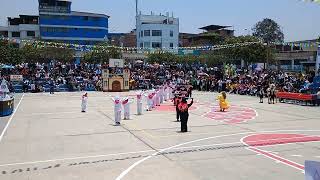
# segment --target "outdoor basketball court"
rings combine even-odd
[[[228,95],[232,106],[228,112],[222,113],[217,111],[216,94],[212,93],[194,92],[195,103],[190,112],[188,133],[179,133],[180,124],[176,122],[174,109],[169,102],[151,112],[144,112],[144,116],[136,116],[136,103],[131,104],[132,120],[122,121],[122,126],[113,126],[113,106],[110,96],[116,94],[110,93],[91,92],[89,96],[88,113],[80,113],[81,93],[33,94],[17,95],[16,102],[17,111],[12,117],[0,119],[0,132],[4,131],[0,138],[0,180],[23,180],[60,180],[84,179],[88,180],[115,179],[151,180],[186,179],[222,179],[264,179],[273,180],[277,179],[298,180],[304,179],[304,160],[311,160],[320,161],[320,107],[310,107],[285,104],[258,104],[258,98],[246,96]],[[134,96],[135,92],[121,94]]]

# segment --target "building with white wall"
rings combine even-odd
[[[37,16],[24,15],[20,15],[19,18],[8,18],[8,26],[4,27],[0,27],[0,37],[4,37],[18,39],[24,39],[22,40],[28,39],[32,39],[39,38],[40,36],[39,21],[39,17]]]
[[[159,49],[167,51],[177,51],[179,43],[179,19],[169,15],[169,12],[165,15],[154,15],[152,12],[151,15],[144,15],[140,13],[137,17],[136,31],[137,43],[137,47],[145,50],[152,49]]]

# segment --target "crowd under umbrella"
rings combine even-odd
[[[14,69],[15,67],[16,66],[9,65],[3,64],[5,65],[0,65],[0,69]]]

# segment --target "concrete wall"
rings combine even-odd
[[[154,42],[163,44],[162,45],[161,49],[169,49],[170,47],[170,43],[173,43],[173,49],[177,49],[179,45],[179,20],[180,19],[167,16],[159,15],[139,15],[137,18],[136,34],[137,38],[137,47],[140,47],[142,42],[144,48],[152,48],[152,43]],[[158,30],[162,31],[162,36],[152,36],[152,30]],[[145,30],[150,30],[150,36],[141,35],[141,31],[144,33]],[[170,31],[173,31],[173,37],[170,36]],[[151,46],[147,47],[144,46],[148,44]],[[163,23],[166,22],[168,23]]]

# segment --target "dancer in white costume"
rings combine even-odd
[[[160,98],[160,104],[163,104],[164,100],[164,87],[162,86],[160,86],[159,94]]]
[[[155,100],[156,106],[160,106],[160,91],[158,90],[156,90],[155,95]]]
[[[82,112],[86,112],[87,108],[88,99],[88,95],[86,92],[82,97],[81,110]]]
[[[144,95],[147,97],[147,111],[152,111],[153,105],[153,94],[154,93],[150,92],[147,94]]]
[[[121,119],[121,109],[122,111],[121,107],[121,103],[120,98],[121,97],[117,96],[114,98],[111,99],[114,101],[114,105],[115,121],[115,125],[120,125]]]
[[[169,85],[169,99],[173,99],[174,97],[173,91],[174,87],[172,84],[170,87]]]
[[[155,90],[153,90],[152,95],[152,108],[155,108],[156,106],[156,95]]]
[[[168,89],[169,90],[167,85],[165,85],[164,90],[164,101],[167,101],[168,99],[168,95],[169,93]]]
[[[142,93],[141,91],[136,93],[137,95],[137,115],[142,115],[142,103],[143,105],[142,100],[143,92]]]
[[[123,107],[124,111],[124,120],[129,120],[130,118],[130,103],[131,105],[132,101],[130,101],[128,97],[125,97],[122,102]]]

